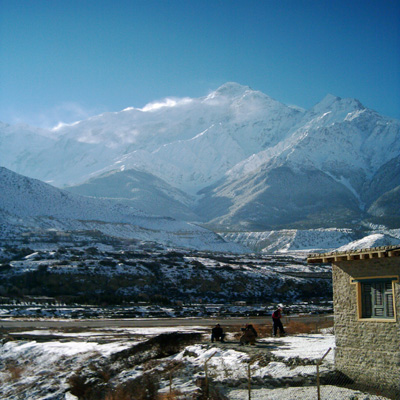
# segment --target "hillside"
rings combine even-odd
[[[71,232],[88,232],[89,236],[94,232],[114,238],[132,239],[157,243],[163,245],[220,251],[244,252],[248,251],[240,245],[227,243],[219,236],[208,230],[195,225],[175,220],[171,218],[149,216],[133,208],[107,200],[86,197],[70,193],[37,180],[28,178],[0,167],[0,215],[2,222],[0,229],[0,237],[4,243],[10,243],[21,240],[21,235],[26,237],[40,235],[48,231]]]
[[[119,304],[142,301],[161,304],[192,303],[231,303],[235,301],[244,301],[264,304],[284,301],[290,303],[308,300],[331,301],[331,266],[308,266],[306,262],[289,256],[241,255],[188,250],[173,250],[125,240],[101,243],[102,238],[97,236],[97,240],[81,245],[77,243],[71,248],[67,238],[60,238],[58,243],[29,243],[28,247],[9,245],[0,256],[0,276],[2,283],[0,295],[11,298],[34,297],[46,296],[62,302],[86,304]]]
[[[122,171],[116,170],[104,173],[91,179],[84,184],[66,188],[69,192],[91,197],[104,198],[111,200],[115,203],[120,203],[135,207],[149,214],[191,221],[199,220],[199,216],[195,214],[191,207],[194,202],[193,197],[173,187],[164,181],[149,173],[132,169]],[[117,197],[110,197],[112,193]]]

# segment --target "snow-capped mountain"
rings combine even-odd
[[[103,114],[71,125],[65,125],[53,131],[54,142],[51,152],[47,147],[43,150],[30,147],[31,139],[26,135],[20,137],[21,148],[10,151],[15,157],[10,156],[4,166],[16,172],[46,181],[60,187],[84,182],[90,177],[109,170],[134,168],[149,172],[178,188],[194,192],[222,177],[225,172],[241,161],[267,147],[278,143],[286,134],[289,128],[297,119],[301,113],[276,101],[261,93],[230,82],[204,98],[173,100],[148,105],[142,109],[128,108],[120,112]],[[9,142],[10,132],[14,127],[2,126],[0,130],[5,142]],[[2,146],[0,152],[11,150]]]
[[[49,182],[58,187],[72,186],[69,190],[86,195],[116,199],[155,215],[164,215],[195,221],[202,221],[217,229],[260,230],[293,227],[300,228],[347,227],[365,219],[397,225],[400,221],[400,207],[394,207],[399,186],[400,122],[380,115],[354,99],[343,99],[329,95],[309,111],[287,106],[258,91],[235,83],[227,83],[206,97],[198,98],[169,99],[149,104],[142,109],[128,108],[120,112],[102,114],[84,121],[58,127],[52,131],[40,131],[34,128],[0,125],[0,157],[2,165],[14,171]]]
[[[108,236],[125,239],[134,239],[159,243],[165,245],[206,250],[241,252],[246,252],[245,247],[226,242],[221,237],[206,229],[195,225],[169,218],[153,217],[146,215],[131,207],[104,199],[90,198],[67,192],[35,179],[27,178],[0,166],[0,238],[7,239],[20,236],[29,232],[36,232],[52,230],[63,231],[97,231]]]
[[[373,111],[366,109],[356,100],[335,98],[328,95],[322,102],[306,113],[301,121],[287,138],[238,164],[225,175],[224,180],[214,187],[203,190],[205,195],[200,204],[200,212],[209,208],[215,198],[223,199],[230,211],[212,215],[213,223],[224,225],[236,225],[244,221],[253,227],[286,225],[290,223],[294,226],[308,226],[318,220],[322,226],[333,226],[335,221],[341,225],[346,221],[359,220],[371,203],[400,184],[398,161],[400,151],[399,132],[399,122],[382,117]],[[399,217],[399,210],[392,209],[389,215]]]
[[[116,203],[120,203],[133,206],[149,214],[165,216],[188,221],[195,221],[200,219],[191,208],[194,203],[194,198],[149,173],[132,169],[122,171],[118,170],[109,171],[92,178],[84,184],[69,187],[67,191],[83,195],[109,199]]]

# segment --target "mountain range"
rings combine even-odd
[[[91,198],[74,194],[54,187],[41,181],[17,174],[0,166],[0,238],[2,245],[9,244],[40,241],[49,242],[61,234],[61,238],[70,237],[69,242],[95,241],[102,242],[110,242],[114,239],[156,243],[165,247],[186,248],[224,252],[244,253],[249,251],[241,245],[226,241],[220,236],[205,228],[186,222],[166,217],[149,216],[130,206],[114,203],[106,199]]]
[[[310,110],[285,105],[260,92],[236,83],[228,83],[202,98],[167,99],[149,104],[141,109],[131,107],[119,112],[105,113],[70,125],[62,124],[50,131],[27,126],[0,124],[0,162],[3,167],[28,177],[35,178],[75,194],[105,199],[115,207],[139,210],[144,214],[197,223],[217,231],[261,231],[277,229],[353,228],[367,223],[382,224],[393,229],[400,226],[399,192],[400,188],[400,121],[383,116],[363,106],[358,100],[327,96]]]

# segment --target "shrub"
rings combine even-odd
[[[158,379],[153,376],[144,375],[136,379],[126,382],[122,383],[115,388],[108,390],[105,395],[104,399],[107,400],[158,400],[161,398],[158,394],[159,386]]]
[[[116,267],[117,263],[115,261],[111,260],[104,259],[99,262],[100,265],[105,266],[112,267]]]
[[[10,264],[0,264],[0,272],[8,271],[12,269],[10,268],[12,268]]]
[[[87,391],[90,386],[87,382],[86,384],[86,380],[84,377],[77,374],[73,374],[68,380],[68,383],[70,387],[70,393],[79,398],[81,398],[85,395]]]

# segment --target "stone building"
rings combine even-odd
[[[400,272],[400,246],[389,246],[376,248],[320,254],[311,254],[308,258],[308,263],[332,263],[335,340],[336,338],[335,361],[336,369],[343,373],[356,383],[374,388],[390,395],[394,398],[400,398],[400,288],[399,280]]]

